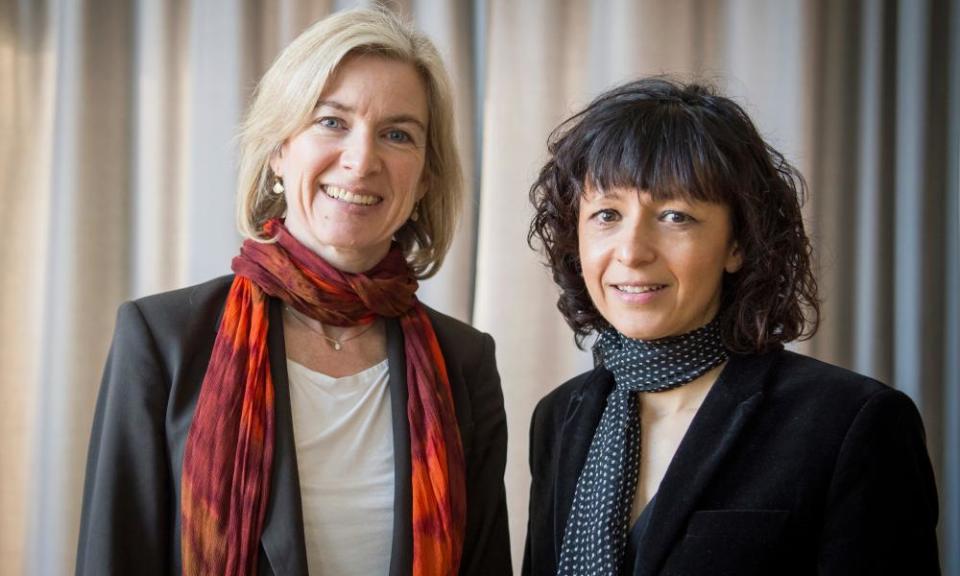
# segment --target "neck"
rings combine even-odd
[[[363,273],[373,268],[386,256],[390,248],[390,243],[369,247],[360,248],[336,246],[321,243],[311,234],[304,232],[292,222],[288,227],[290,234],[304,246],[322,258],[329,264],[342,272],[351,273]]]
[[[323,245],[309,247],[332,266],[343,272],[352,273],[363,273],[375,267],[386,255],[389,250],[389,245],[373,251],[369,250],[361,250]]]
[[[657,418],[671,415],[683,412],[696,411],[700,406],[726,364],[723,362],[692,381],[682,386],[661,392],[655,393],[639,394],[642,416]]]

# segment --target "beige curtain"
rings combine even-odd
[[[890,381],[911,393],[924,413],[942,493],[944,573],[960,575],[960,411],[958,238],[960,1],[956,0],[833,2],[826,0],[404,0],[389,4],[432,36],[446,59],[455,85],[460,147],[470,197],[459,234],[443,271],[420,288],[423,300],[494,335],[510,429],[507,484],[515,566],[522,560],[528,492],[527,433],[531,411],[542,394],[591,365],[589,354],[579,351],[555,307],[556,291],[537,255],[524,244],[529,217],[528,188],[545,156],[545,137],[561,120],[609,86],[637,76],[662,73],[710,81],[743,104],[767,137],[804,171],[812,188],[806,216],[819,250],[825,314],[822,332],[800,350]],[[9,574],[63,574],[72,572],[88,434],[97,387],[118,304],[126,299],[201,281],[226,272],[240,240],[233,228],[234,133],[256,81],[282,47],[319,16],[363,2],[290,0],[255,2],[82,0],[75,2],[0,0],[0,216],[7,229],[0,250],[0,482],[0,555]]]

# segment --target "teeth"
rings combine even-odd
[[[664,285],[647,285],[643,286],[627,285],[617,285],[617,288],[621,291],[627,293],[635,293],[633,294],[652,292],[661,289]]]
[[[322,186],[324,193],[330,197],[344,201],[348,203],[364,205],[371,205],[380,201],[376,196],[354,193],[342,188],[335,186]]]

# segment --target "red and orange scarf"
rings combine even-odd
[[[294,239],[280,221],[270,220],[263,229],[278,242],[269,244],[246,241],[233,262],[234,277],[186,443],[181,484],[182,546],[183,573],[189,575],[256,575],[260,539],[269,495],[275,430],[274,393],[268,350],[268,297],[278,298],[303,313],[325,323],[340,326],[374,322],[377,316],[399,317],[404,337],[411,447],[413,518],[413,573],[418,576],[451,575],[458,572],[465,528],[466,502],[463,453],[444,359],[426,311],[416,298],[417,283],[400,249],[396,245],[376,267],[363,275],[340,272]]]

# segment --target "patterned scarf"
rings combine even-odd
[[[625,553],[630,516],[639,476],[641,431],[637,393],[666,391],[692,381],[724,361],[728,354],[722,343],[718,319],[688,334],[651,341],[633,340],[613,330],[602,332],[594,350],[598,360],[614,375],[615,387],[609,396],[589,449],[584,467],[579,477],[561,548],[558,576],[609,576],[619,574]]]
[[[231,287],[186,444],[181,484],[182,546],[183,573],[187,575],[256,575],[260,539],[269,495],[274,438],[274,394],[267,343],[269,297],[277,297],[304,314],[331,325],[344,326],[373,322],[378,316],[399,317],[404,339],[408,396],[407,415],[410,429],[412,474],[413,574],[428,576],[454,575],[459,569],[465,528],[466,502],[463,452],[444,360],[426,311],[416,298],[417,283],[399,247],[394,246],[384,260],[365,274],[351,274],[338,271],[293,238],[280,221],[270,220],[263,229],[278,241],[272,244],[246,241],[232,264],[236,276]]]

